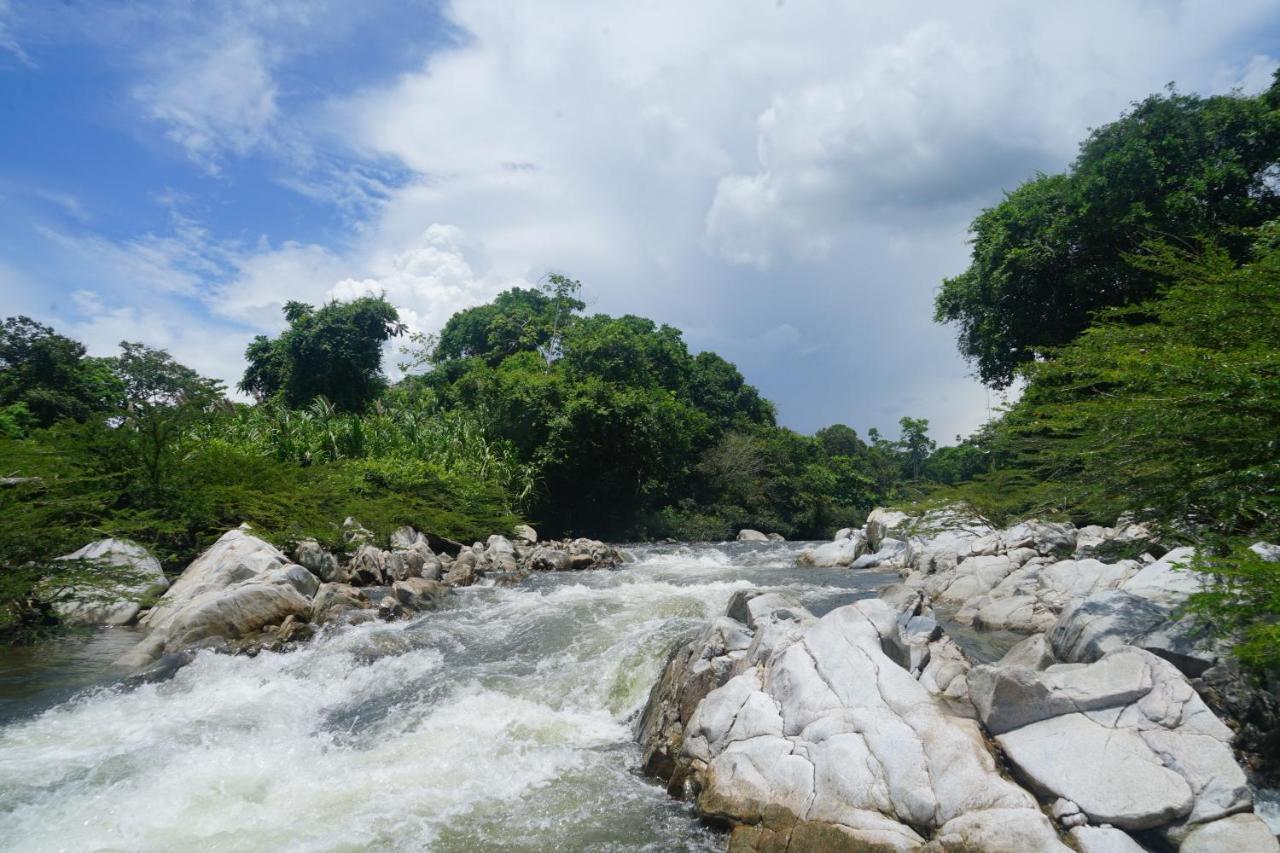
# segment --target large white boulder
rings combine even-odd
[[[1001,538],[1004,549],[1009,550],[1025,547],[1033,548],[1043,556],[1055,555],[1064,556],[1074,553],[1077,545],[1077,534],[1074,525],[1067,523],[1046,522],[1032,519],[1015,525],[1002,533]]]
[[[850,538],[842,539],[804,550],[797,556],[798,564],[822,568],[839,567],[846,567],[851,565],[866,552],[866,539],[858,532]]]
[[[1190,595],[1203,589],[1205,576],[1190,569],[1189,564],[1194,554],[1194,547],[1180,547],[1170,551],[1161,559],[1144,567],[1119,587],[1127,593],[1142,597],[1158,605],[1172,609],[1183,603]]]
[[[106,538],[91,543],[57,559],[61,561],[78,561],[101,577],[101,583],[76,586],[58,593],[52,605],[54,611],[64,623],[78,625],[129,625],[137,618],[146,599],[164,592],[169,583],[158,560],[140,545],[126,540]]]
[[[741,827],[733,832],[734,849],[768,849],[789,839],[790,850],[856,849],[919,850],[933,834],[932,850],[1065,850],[1032,795],[1002,777],[976,722],[952,715],[942,700],[887,653],[885,647],[899,641],[901,622],[912,623],[883,601],[873,598],[840,608],[819,619],[796,617],[799,629],[775,642],[769,655],[739,661],[736,675],[703,698],[685,728],[681,757],[689,767],[701,815]],[[777,614],[796,610],[784,600],[761,596],[743,604],[758,633]]]
[[[1020,778],[1041,795],[1071,801],[1095,825],[1108,824],[1127,830],[1169,829],[1215,821],[1249,808],[1252,801],[1244,774],[1231,751],[1232,732],[1209,709],[1180,672],[1169,663],[1140,649],[1125,646],[1088,665],[1053,665],[1041,672],[1021,667],[976,667],[968,676],[970,696],[983,724],[991,731]]]
[[[910,516],[904,512],[891,510],[881,507],[876,507],[869,514],[864,527],[865,533],[869,546],[873,550],[878,550],[883,539],[898,528],[910,521]]]
[[[272,545],[250,533],[246,525],[226,533],[189,566],[142,621],[149,635],[119,661],[122,665],[141,666],[166,653],[185,649],[209,638],[240,639],[293,616],[305,620],[320,583],[308,570],[294,563]]]
[[[750,542],[765,542],[769,541],[768,536],[762,532],[750,529],[741,529],[736,536],[737,541]]]

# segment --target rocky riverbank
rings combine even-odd
[[[149,579],[147,589],[83,589],[58,603],[59,610],[80,624],[140,625],[147,636],[117,662],[136,669],[173,655],[163,666],[180,663],[201,647],[253,654],[263,648],[278,649],[309,638],[324,625],[407,618],[439,606],[452,589],[480,583],[512,584],[535,572],[587,570],[619,566],[624,556],[619,550],[596,540],[582,539],[540,542],[533,528],[521,524],[512,539],[499,534],[469,546],[406,527],[394,531],[385,550],[375,543],[373,534],[351,518],[343,524],[344,549],[336,553],[309,539],[296,543],[291,558],[245,526],[229,531],[191,563],[170,586],[154,558],[137,544],[109,539],[91,543],[65,558],[106,562]],[[145,612],[138,600],[145,593],[165,593]]]
[[[836,540],[803,553],[801,564],[896,569],[904,576],[875,599],[856,602],[816,618],[784,593],[742,592],[724,615],[672,655],[637,725],[645,771],[664,780],[671,794],[691,798],[702,819],[731,828],[730,850],[1133,851],[1280,851],[1271,829],[1254,814],[1244,766],[1233,751],[1263,773],[1277,753],[1264,751],[1275,736],[1274,695],[1246,680],[1218,645],[1199,639],[1177,607],[1201,580],[1178,567],[1190,556],[1181,548],[1167,552],[1139,525],[1085,528],[1031,521],[1003,530],[949,512],[918,519],[877,510],[863,529],[841,531]],[[942,627],[952,619],[958,625],[1025,633],[1028,637],[995,664],[976,666]]]

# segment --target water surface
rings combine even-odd
[[[723,610],[735,589],[787,586],[816,614],[869,595],[897,574],[795,567],[798,543],[731,543],[717,545],[631,547],[636,560],[615,571],[537,575],[516,587],[459,589],[444,609],[407,622],[358,626],[327,633],[293,652],[248,658],[203,653],[168,681],[127,688],[105,662],[137,636],[109,631],[59,647],[57,654],[0,660],[0,847],[12,850],[230,851],[487,850],[722,851],[724,838],[697,824],[690,808],[635,772],[640,753],[632,738],[632,724],[673,645]]]

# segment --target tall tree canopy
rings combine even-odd
[[[1241,232],[1280,215],[1280,73],[1270,89],[1256,98],[1231,95],[1204,98],[1173,93],[1148,97],[1120,119],[1093,132],[1082,145],[1079,156],[1065,175],[1040,175],[1007,195],[999,205],[984,211],[972,222],[972,261],[966,272],[945,281],[936,299],[936,321],[957,324],[960,349],[985,383],[1002,388],[1011,382],[1018,366],[1076,338],[1100,308],[1138,302],[1155,294],[1159,279],[1152,272],[1126,264],[1126,253],[1140,253],[1151,239],[1184,240],[1209,237],[1238,260],[1248,253],[1248,241]]]
[[[444,327],[429,355],[434,370],[424,379],[446,403],[480,412],[493,436],[510,443],[539,473],[540,488],[532,512],[548,529],[619,533],[635,523],[640,516],[687,493],[697,458],[726,430],[736,426],[773,425],[773,409],[730,363],[711,353],[691,354],[677,329],[635,316],[583,315],[578,282],[556,274],[537,290],[516,288],[500,294],[493,302],[457,313]]]
[[[382,368],[382,348],[385,341],[404,332],[395,308],[383,298],[368,296],[346,303],[332,302],[317,309],[301,302],[288,302],[283,310],[290,326],[276,339],[258,335],[245,351],[248,367],[239,385],[240,389],[261,399],[280,394],[290,407],[302,407],[323,396],[340,411],[361,411],[387,387]]]
[[[9,409],[11,414],[23,416],[35,426],[47,426],[60,419],[69,418],[81,421],[90,414],[107,410],[117,402],[122,391],[120,383],[107,360],[86,357],[84,346],[25,316],[7,318],[0,330],[0,407]]]

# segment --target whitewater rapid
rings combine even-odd
[[[131,685],[101,666],[94,686],[72,691],[48,672],[24,671],[20,699],[9,696],[0,728],[0,849],[26,851],[286,850],[291,851],[429,850],[720,850],[725,840],[695,821],[689,808],[635,771],[640,757],[631,728],[672,646],[723,610],[735,589],[786,586],[817,614],[865,596],[897,577],[875,572],[797,568],[795,543],[631,547],[635,560],[614,571],[536,575],[517,586],[458,589],[445,608],[408,622],[370,624],[333,630],[291,652],[244,657],[203,653],[166,682]],[[84,661],[60,659],[49,667],[74,666],[83,677]],[[85,644],[117,641],[107,634]]]

